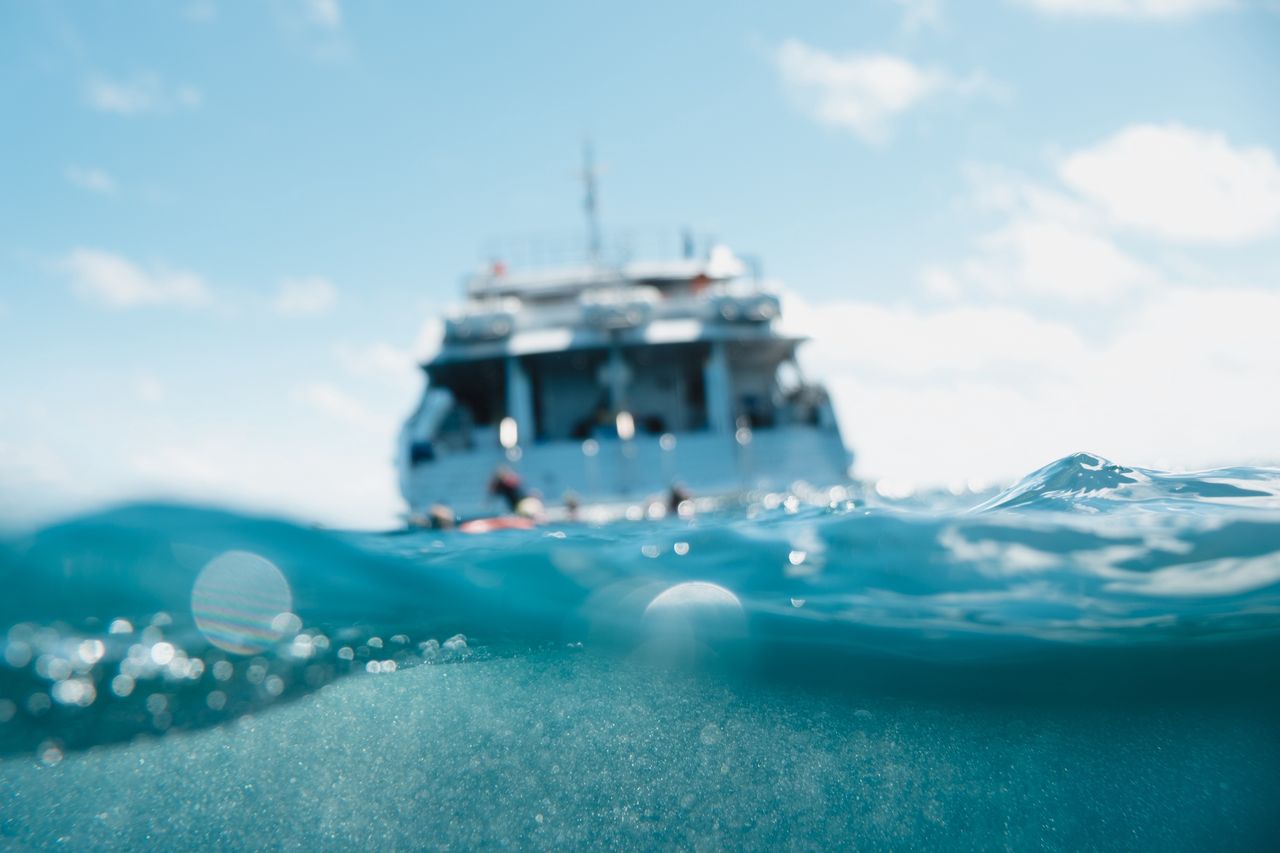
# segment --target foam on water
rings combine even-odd
[[[764,494],[739,509],[688,519],[544,528],[471,537],[460,533],[350,534],[183,506],[131,506],[14,537],[0,548],[0,784],[8,807],[0,831],[21,843],[205,844],[222,838],[257,847],[287,836],[308,847],[359,837],[407,846],[529,843],[538,846],[659,843],[696,846],[942,843],[1063,847],[1197,846],[1222,837],[1248,842],[1276,828],[1272,784],[1280,773],[1280,471],[1244,468],[1180,475],[1128,468],[1083,453],[1058,461],[975,507],[943,495],[892,502],[841,489],[820,503]]]

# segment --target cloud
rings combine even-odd
[[[981,237],[978,243],[979,253],[962,265],[960,273],[963,280],[1000,295],[1042,295],[1067,301],[1088,302],[1105,301],[1153,281],[1156,277],[1151,270],[1116,246],[1106,237],[1074,225],[1045,218],[1025,217],[1015,219]]]
[[[1280,293],[1254,288],[1167,287],[1124,309],[1110,334],[1060,319],[1050,311],[964,305],[927,311],[846,300],[813,304],[794,312],[815,341],[803,355],[809,373],[827,380],[846,440],[857,450],[859,475],[923,484],[1013,479],[1048,461],[1079,450],[1094,450],[1126,464],[1176,468],[1279,461],[1273,436],[1280,430],[1280,398],[1258,389],[1280,387],[1280,339],[1271,327],[1280,310]]]
[[[987,169],[970,168],[971,202],[978,212],[997,214],[999,222],[977,238],[968,257],[945,268],[935,264],[926,266],[920,278],[932,295],[952,300],[976,291],[1004,299],[1053,301],[1069,303],[1103,303],[1156,284],[1159,276],[1153,269],[1118,246],[1098,211],[1077,197],[1052,186],[1045,186]]]
[[[1234,147],[1223,134],[1198,130],[1177,124],[1155,125],[1132,125],[1093,147],[1071,154],[1060,162],[1058,170],[1063,182],[1102,212],[1111,223],[1179,242],[1238,243],[1280,232],[1280,164],[1266,147]]]
[[[386,419],[377,417],[362,403],[330,383],[314,382],[297,387],[293,396],[296,400],[332,418],[349,425],[380,433],[386,429]]]
[[[422,374],[418,361],[409,350],[399,348],[385,342],[376,342],[362,347],[340,344],[335,351],[335,355],[346,373],[356,378],[379,381],[389,386],[405,390],[406,394],[421,386]]]
[[[1234,8],[1238,4],[1233,0],[1019,0],[1024,4],[1044,13],[1066,16],[1090,16],[1123,18],[1168,20],[1189,18],[1200,14]]]
[[[1013,478],[1057,457],[1081,450],[1096,451],[1126,464],[1179,468],[1280,462],[1273,437],[1280,431],[1280,397],[1258,391],[1280,386],[1280,337],[1273,328],[1280,313],[1280,290],[1229,280],[1217,264],[1201,274],[1186,260],[1183,244],[1245,239],[1277,228],[1269,201],[1276,160],[1266,149],[1235,149],[1220,135],[1173,126],[1134,125],[1092,147],[1052,159],[1050,179],[1036,182],[990,169],[970,169],[973,209],[997,218],[959,262],[928,264],[921,272],[921,285],[940,302],[930,309],[842,300],[787,310],[816,341],[805,360],[829,381],[846,434],[861,456],[861,474],[919,483]],[[1130,234],[1173,241],[1137,256],[1122,241]],[[1106,311],[1062,310],[1071,301],[1106,305]]]
[[[903,16],[902,25],[907,32],[915,32],[923,29],[940,27],[942,22],[942,0],[893,0],[894,3],[902,9]]]
[[[196,273],[157,266],[147,269],[121,256],[96,249],[80,247],[73,250],[62,260],[61,266],[71,279],[74,291],[84,299],[116,308],[129,308],[150,305],[173,305],[185,307],[199,307],[209,304],[212,300],[205,282]]]
[[[820,123],[848,130],[869,143],[883,143],[889,138],[894,120],[926,100],[945,92],[967,92],[977,87],[974,81],[961,81],[942,71],[920,67],[900,57],[879,53],[833,55],[793,39],[784,42],[777,52],[776,61],[784,84],[800,108]]]
[[[329,279],[317,276],[303,278],[287,279],[280,283],[278,292],[273,304],[274,310],[281,315],[290,316],[313,315],[325,313],[333,308],[337,300],[337,289]]]
[[[192,0],[185,6],[185,14],[189,21],[199,24],[209,23],[218,17],[218,7],[213,0]]]
[[[154,404],[162,401],[167,393],[163,384],[153,374],[146,372],[136,374],[133,383],[133,391],[136,398],[141,402]]]
[[[194,109],[201,105],[204,97],[199,90],[189,85],[173,86],[166,84],[155,74],[143,73],[127,79],[113,79],[100,75],[93,76],[86,83],[86,97],[90,106],[99,111],[124,116],[134,116],[150,113]]]
[[[342,11],[338,0],[304,0],[303,5],[308,20],[314,25],[321,28],[332,30],[339,29],[342,25]]]
[[[969,257],[945,268],[932,264],[921,273],[928,292],[953,300],[969,289],[1006,298],[1047,298],[1064,302],[1101,303],[1162,286],[1163,273],[1124,247],[1125,238],[1157,239],[1176,247],[1204,244],[1236,244],[1280,233],[1280,166],[1271,151],[1261,147],[1234,147],[1222,134],[1175,125],[1130,125],[1094,145],[1053,159],[1055,182],[1036,182],[984,168],[969,169],[973,204],[979,211],[998,214],[1000,222],[978,238]]]
[[[73,186],[91,192],[107,195],[115,194],[117,188],[116,183],[110,174],[101,169],[75,166],[67,167],[65,174],[66,178]]]

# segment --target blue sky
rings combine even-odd
[[[1274,3],[1213,0],[1053,0],[686,4],[314,2],[208,3],[7,3],[0,14],[0,357],[0,513],[16,524],[136,496],[168,496],[264,509],[331,523],[382,524],[400,509],[390,466],[392,436],[419,389],[414,363],[434,345],[433,314],[457,298],[459,276],[479,263],[493,238],[531,233],[580,233],[579,147],[589,132],[603,161],[602,210],[607,230],[698,228],[764,260],[766,274],[787,290],[793,323],[816,336],[809,363],[831,383],[861,473],[893,489],[1007,479],[1064,453],[1087,448],[1127,463],[1181,467],[1278,461],[1280,270],[1280,12]]]

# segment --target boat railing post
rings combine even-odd
[[[733,427],[730,394],[729,371],[725,343],[719,340],[712,340],[710,344],[710,352],[704,368],[704,383],[706,398],[708,423],[711,433],[725,435],[730,433]]]
[[[529,444],[534,437],[534,427],[531,385],[526,371],[517,356],[510,355],[505,359],[506,379],[506,403],[508,416],[514,419],[522,443]]]

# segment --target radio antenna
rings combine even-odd
[[[588,257],[593,265],[599,263],[601,251],[601,239],[598,206],[598,195],[597,186],[598,172],[595,166],[591,141],[588,137],[584,143],[584,165],[582,176],[584,187],[584,211],[587,219]]]

